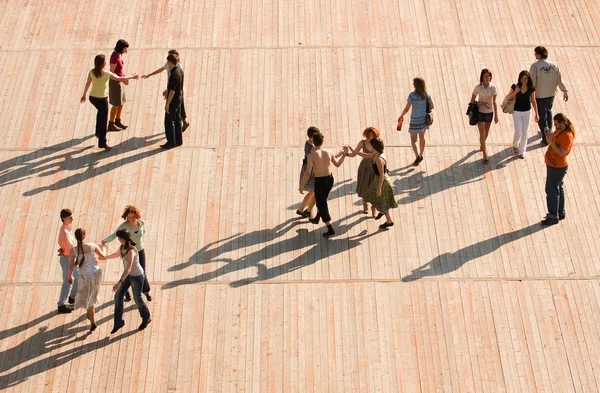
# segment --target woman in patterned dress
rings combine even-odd
[[[363,211],[366,215],[368,212],[368,204],[364,199],[364,195],[371,184],[375,177],[375,173],[373,169],[373,161],[374,151],[370,143],[371,138],[380,138],[380,133],[375,127],[367,127],[363,132],[363,139],[359,141],[352,153],[348,154],[348,157],[354,157],[362,151],[365,155],[360,154],[363,158],[360,163],[357,174],[357,183],[356,192],[359,197],[363,199]],[[372,215],[375,216],[376,208],[371,205]],[[340,153],[339,156],[344,153]]]
[[[311,170],[310,176],[308,181],[304,187],[304,191],[308,191],[296,213],[302,217],[311,218],[311,211],[316,203],[314,191],[315,180],[313,171]],[[300,183],[307,168],[307,158],[314,146],[312,141],[312,137],[315,133],[320,132],[318,128],[310,126],[307,131],[307,139],[304,146],[304,157],[299,179]]]

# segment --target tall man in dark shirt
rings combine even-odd
[[[165,133],[167,142],[159,147],[167,149],[182,145],[182,121],[181,117],[182,89],[184,78],[184,73],[181,67],[177,67],[178,59],[173,55],[167,56],[167,62],[169,70],[169,76],[167,88],[165,108]]]

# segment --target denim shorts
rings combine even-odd
[[[493,112],[489,113],[483,113],[479,112],[478,115],[477,122],[480,122],[491,123],[493,118]]]

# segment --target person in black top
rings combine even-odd
[[[167,57],[167,63],[169,70],[169,78],[168,82],[165,109],[165,118],[164,122],[165,126],[166,143],[159,147],[167,149],[182,145],[182,122],[181,115],[182,89],[184,78],[184,73],[181,67],[177,67],[178,59],[172,54]]]
[[[515,100],[513,116],[514,125],[515,129],[513,141],[513,151],[520,158],[524,160],[526,151],[531,117],[531,110],[533,107],[534,113],[534,119],[537,123],[539,119],[537,104],[535,98],[535,91],[531,77],[528,71],[524,70],[519,73],[519,79],[518,83],[511,86],[511,92],[505,97],[509,100]]]

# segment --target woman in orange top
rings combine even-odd
[[[547,176],[545,190],[548,210],[548,214],[542,222],[545,226],[557,224],[561,220],[565,218],[565,198],[563,186],[563,180],[567,172],[568,166],[567,157],[571,150],[575,136],[575,130],[570,120],[563,113],[558,113],[553,118],[555,128],[555,132],[552,134],[548,128],[545,129],[546,139],[549,143],[548,149],[545,155],[545,162],[547,166]]]

